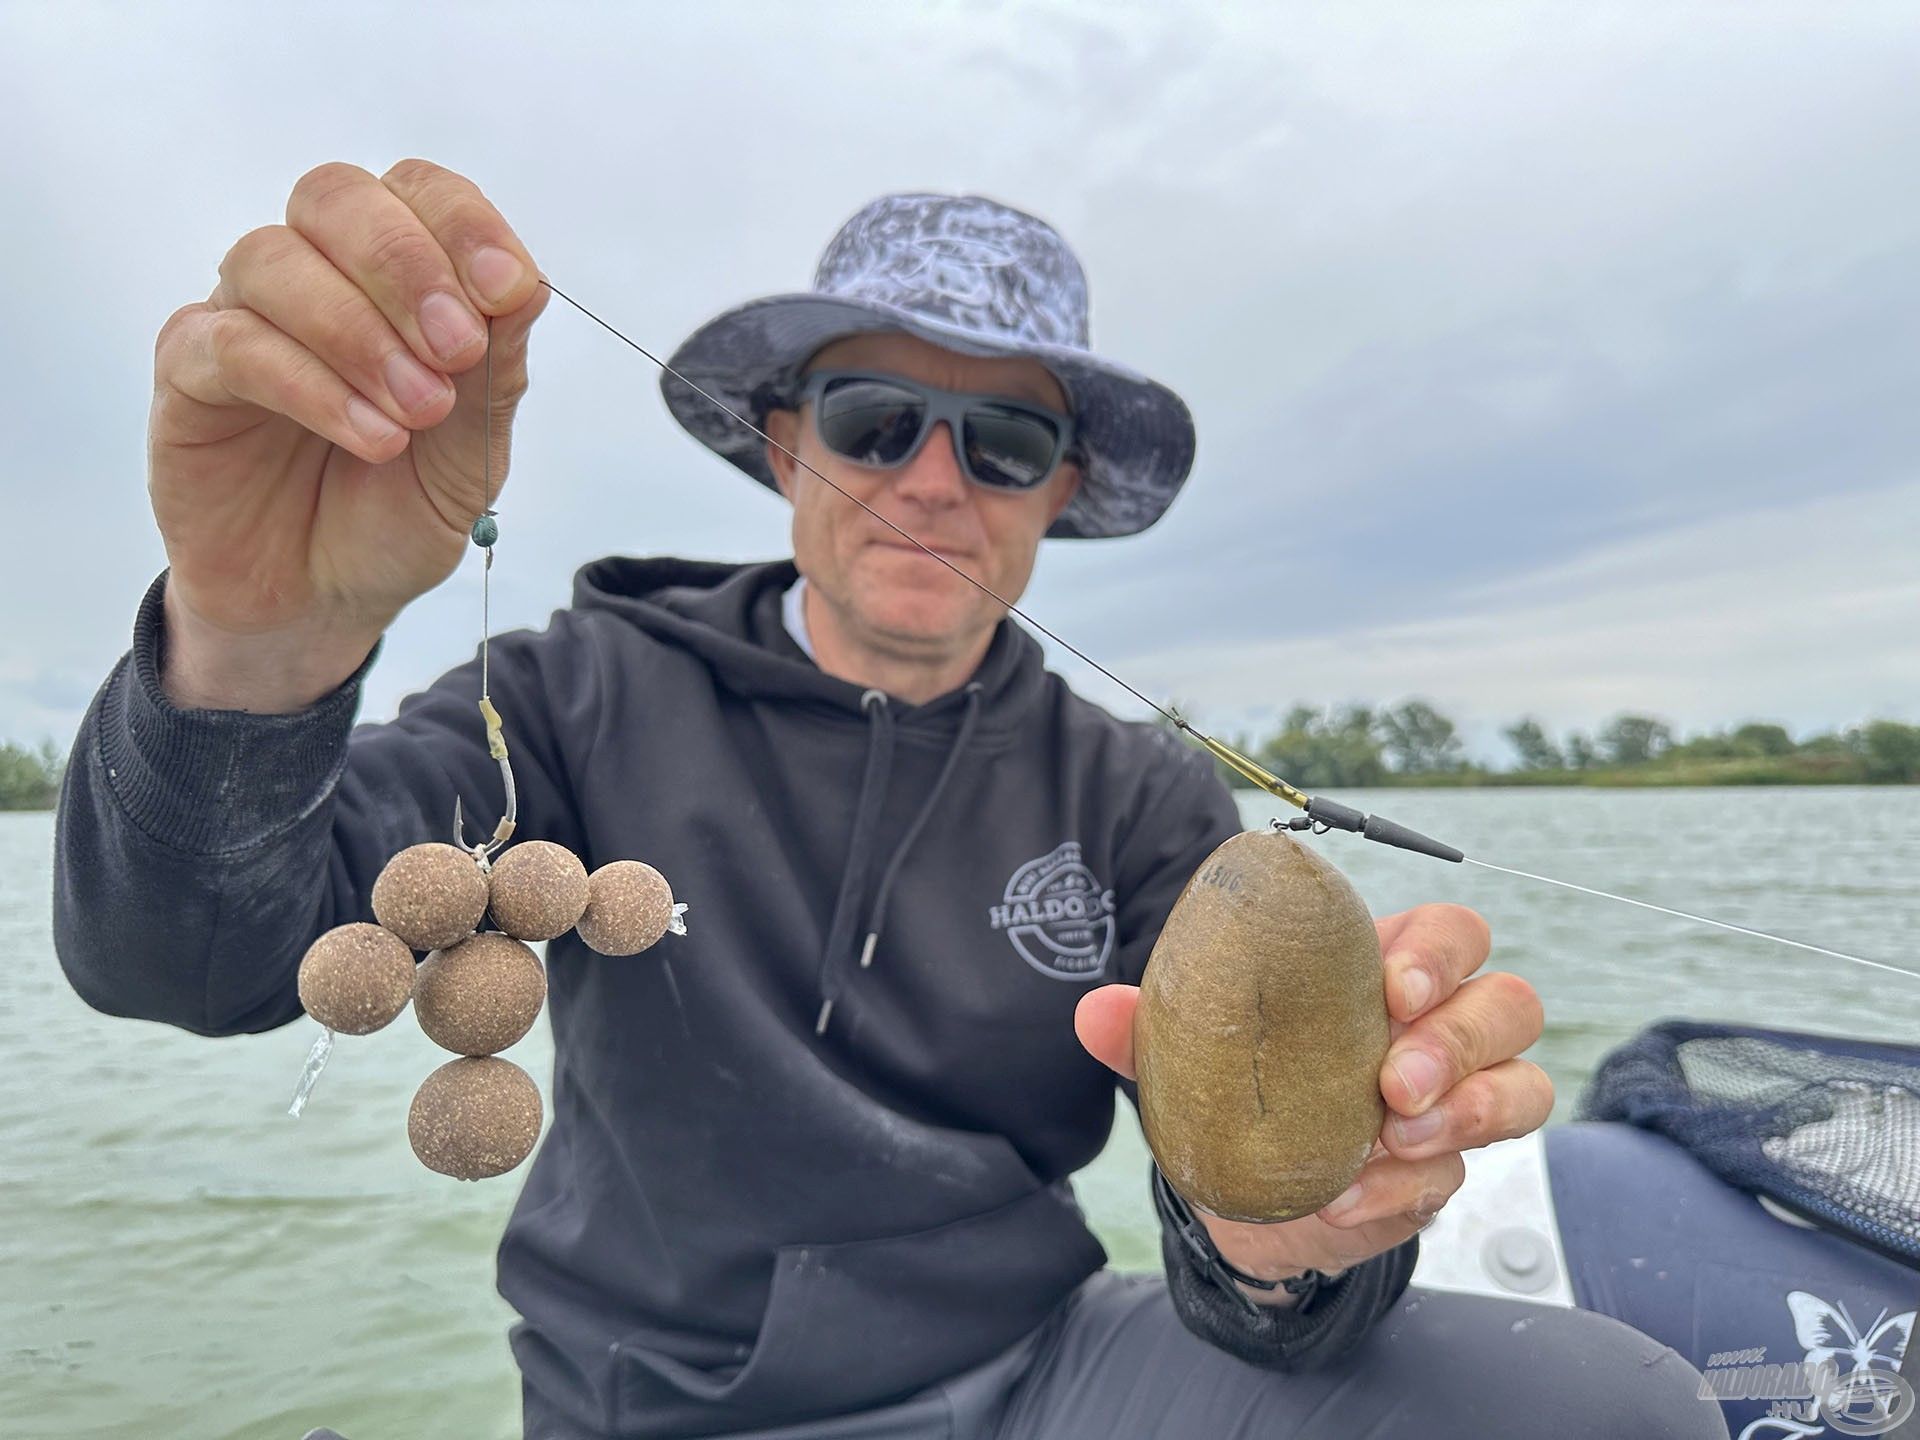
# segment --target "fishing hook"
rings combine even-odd
[[[489,870],[492,855],[507,843],[515,829],[517,817],[517,792],[499,715],[488,698],[483,696],[478,703],[486,723],[489,753],[497,760],[503,781],[505,794],[505,811],[492,836],[477,842],[467,841],[462,815],[461,798],[456,794],[454,810],[454,844],[471,855],[484,873]]]

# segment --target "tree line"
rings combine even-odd
[[[57,797],[65,759],[49,738],[36,751],[12,742],[0,742],[0,810],[51,809]]]
[[[1882,719],[1797,740],[1780,724],[1756,721],[1681,738],[1664,722],[1648,715],[1623,711],[1590,733],[1575,729],[1556,740],[1536,718],[1525,717],[1501,730],[1514,755],[1505,769],[1469,763],[1454,722],[1425,701],[1413,698],[1393,707],[1295,705],[1269,735],[1221,737],[1291,783],[1307,787],[1357,787],[1394,785],[1920,783],[1920,726]],[[0,810],[49,809],[57,799],[65,758],[49,739],[37,749],[0,741]],[[1219,771],[1229,784],[1244,787],[1248,783],[1222,764]]]
[[[1242,734],[1228,742],[1297,786],[1357,787],[1394,785],[1920,783],[1920,726],[1879,719],[1797,740],[1782,725],[1758,720],[1680,738],[1666,722],[1649,715],[1623,711],[1589,733],[1575,728],[1556,740],[1535,717],[1523,717],[1501,730],[1513,753],[1505,768],[1469,762],[1454,722],[1423,699],[1411,699],[1392,707],[1295,705],[1277,729],[1261,738]],[[1219,771],[1229,784],[1245,788],[1247,782],[1222,764]]]

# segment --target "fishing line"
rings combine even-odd
[[[539,283],[590,320],[715,406],[888,528],[1153,710],[1256,787],[1307,812],[1286,822],[1274,820],[1275,829],[1310,830],[1318,835],[1337,828],[1397,848],[1457,863],[1467,863],[1806,950],[1919,980],[1920,973],[1771,933],[1467,857],[1461,851],[1380,816],[1367,814],[1323,797],[1311,797],[1239,751],[1200,731],[1172,708],[1161,705],[1007,599],[930,548],[777,441],[758,426],[542,276]]]
[[[1466,863],[1496,871],[1574,890],[1638,907],[1837,958],[1919,980],[1920,973],[1862,957],[1829,949],[1780,935],[1580,885],[1567,881],[1497,865],[1470,857],[1463,857]]]
[[[539,283],[724,412],[912,544],[1063,647],[1179,727],[1189,729],[1185,722],[1119,677],[977,579],[956,566],[826,476],[720,400],[542,277]]]
[[[468,842],[463,823],[460,797],[456,795],[454,811],[454,845],[472,855],[483,874],[490,870],[492,856],[507,843],[517,825],[517,791],[503,729],[503,721],[490,699],[490,576],[499,530],[495,511],[490,507],[494,492],[491,463],[491,442],[493,426],[492,317],[486,317],[487,341],[483,419],[483,500],[488,506],[474,522],[469,535],[473,543],[484,551],[482,582],[483,614],[480,649],[481,659],[481,692],[478,703],[486,731],[489,755],[496,760],[502,775],[505,798],[503,816],[492,835],[477,842]]]

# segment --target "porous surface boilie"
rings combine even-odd
[[[418,1159],[431,1170],[465,1181],[501,1175],[517,1167],[535,1147],[542,1120],[542,1101],[533,1079],[513,1062],[496,1057],[463,1057],[446,1063],[427,1076],[411,1101],[408,1119],[409,1141]]]
[[[305,953],[298,970],[297,987],[303,1007],[318,1021],[340,1034],[369,1035],[387,1025],[404,1009],[413,991],[415,972],[414,954],[402,940],[381,926],[363,921],[334,927],[317,938]]]
[[[528,840],[507,849],[494,861],[488,879],[492,920],[505,933],[527,942],[551,940],[574,927],[589,901],[589,879],[582,861],[564,846],[544,840]]]
[[[437,1044],[462,1056],[485,1056],[509,1047],[525,1035],[538,1015],[546,995],[545,973],[536,954],[524,943],[506,934],[479,932],[450,947],[433,952],[420,964],[414,988],[414,1005],[422,1030]]]
[[[375,881],[371,901],[376,920],[416,950],[430,950],[450,945],[476,929],[488,904],[488,882],[472,857],[451,844],[428,842],[406,848],[391,858]]]
[[[580,938],[594,951],[611,956],[631,955],[649,948],[665,934],[673,917],[673,894],[663,875],[651,866],[636,860],[618,860],[598,868],[589,879],[588,903],[575,925]]]

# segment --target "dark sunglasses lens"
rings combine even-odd
[[[817,403],[817,424],[822,441],[834,452],[858,463],[877,466],[898,465],[912,450],[924,422],[926,404],[917,395],[882,381],[862,379],[842,379],[828,382]]]
[[[1035,413],[992,406],[970,408],[965,421],[967,461],[975,478],[981,483],[1001,488],[1030,489],[1045,481],[1053,469],[1059,445],[1059,429],[1051,419]]]

